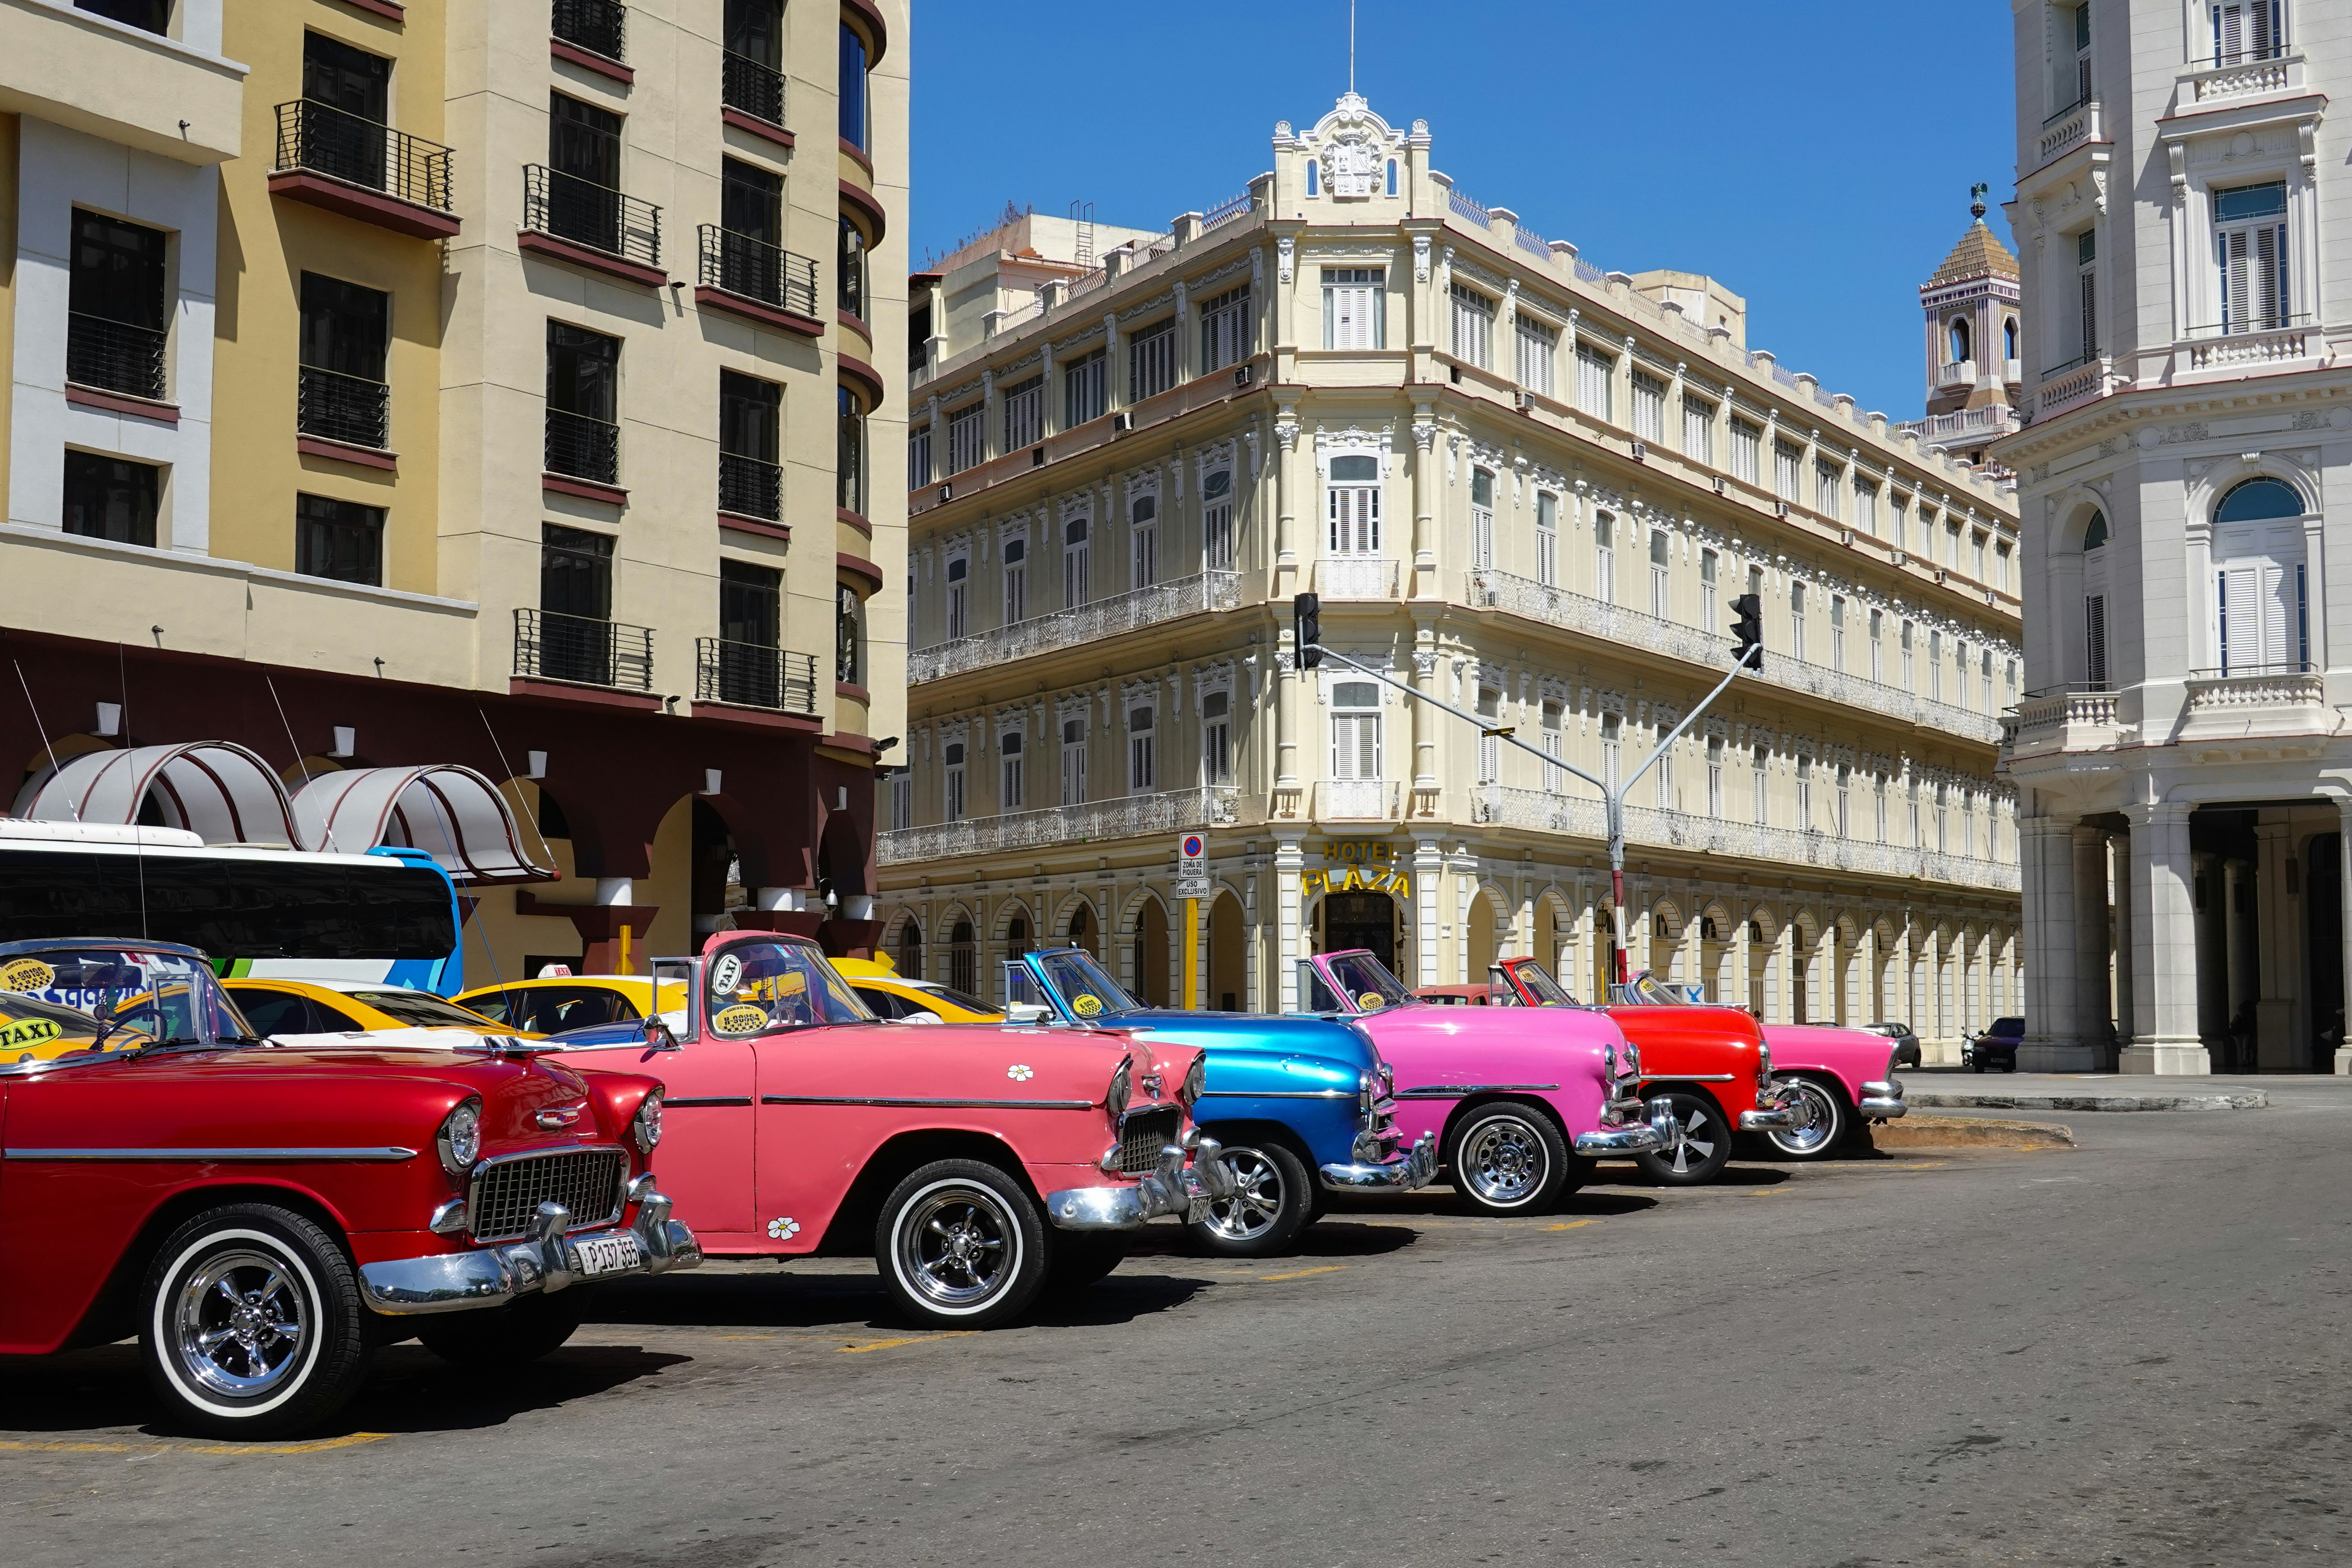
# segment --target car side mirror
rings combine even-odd
[[[665,1016],[657,1014],[645,1019],[645,1039],[648,1049],[658,1051],[677,1051],[682,1048]]]
[[[1026,1003],[1015,1003],[1009,1005],[1007,1011],[1007,1021],[1015,1024],[1039,1024],[1050,1021],[1050,1010],[1042,1005]]]

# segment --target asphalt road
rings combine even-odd
[[[2346,1352],[2352,1083],[2275,1080],[2266,1110],[2069,1116],[2079,1149],[1895,1154],[1801,1168],[1741,1165],[1717,1189],[1588,1188],[1555,1215],[1499,1223],[1455,1215],[1444,1191],[1360,1206],[1318,1226],[1297,1259],[1228,1265],[1160,1247],[1034,1325],[978,1336],[912,1332],[887,1321],[869,1265],[714,1268],[607,1294],[596,1322],[555,1357],[492,1384],[470,1381],[413,1344],[392,1349],[339,1426],[313,1443],[223,1448],[158,1428],[129,1345],[0,1368],[0,1557],[12,1564],[442,1563],[629,1565],[1262,1563],[2216,1564],[2352,1562],[2352,1378]]]

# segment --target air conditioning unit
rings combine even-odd
[[[1841,543],[1849,546],[1853,544],[1854,537],[1853,530],[1848,528],[1840,529]]]
[[[1235,367],[1234,373],[1234,384],[1238,387],[1246,387],[1252,384],[1254,377],[1254,365],[1244,363]]]
[[[1722,475],[1713,476],[1712,486],[1715,493],[1718,495],[1727,495],[1727,483]]]
[[[1534,395],[1527,390],[1520,389],[1514,392],[1514,403],[1517,409],[1523,413],[1532,413],[1534,406]]]
[[[1934,573],[1934,581],[1940,585],[1947,583],[1948,575],[1945,570],[1938,568]]]
[[[950,501],[953,496],[953,488],[951,483],[943,483],[939,489],[939,502],[943,503]]]
[[[1645,442],[1635,440],[1631,443],[1630,454],[1634,461],[1645,461],[1647,448]]]
[[[1790,510],[1789,503],[1785,500],[1780,500],[1775,503],[1775,516],[1785,519],[1790,516]]]
[[[1046,460],[1045,448],[1041,445],[1032,448],[1033,468],[1044,466]]]
[[[1114,433],[1124,433],[1132,430],[1132,422],[1131,414],[1128,411],[1123,410],[1115,413],[1112,416],[1112,428]]]
[[[1449,366],[1450,381],[1452,384],[1461,384],[1463,377],[1460,365]]]

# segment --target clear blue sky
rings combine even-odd
[[[1990,182],[1994,231],[2013,244],[1997,204],[2011,194],[2013,135],[2009,7],[1990,0],[1887,5],[1819,0],[1601,4],[1567,0],[1359,0],[1357,87],[1392,124],[1429,121],[1434,166],[1484,203],[1509,207],[1545,237],[1567,239],[1604,270],[1667,267],[1711,274],[1749,300],[1748,343],[1896,418],[1917,416],[1924,398],[1916,289],[1967,226],[1968,186]],[[962,0],[914,0],[911,263],[990,226],[1008,201],[1055,214],[1085,196],[1102,221],[1150,228],[1238,192],[1269,165],[1275,121],[1310,125],[1347,86],[1347,0],[1187,0],[1178,5],[1083,4],[1038,8]]]

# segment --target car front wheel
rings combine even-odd
[[[1686,1186],[1703,1184],[1715,1180],[1731,1157],[1733,1131],[1717,1103],[1706,1095],[1675,1091],[1654,1096],[1646,1102],[1653,1111],[1661,1102],[1670,1105],[1681,1132],[1673,1148],[1637,1155],[1636,1163],[1653,1179],[1669,1185]]]
[[[884,1205],[874,1239],[877,1267],[886,1288],[907,1316],[936,1327],[990,1328],[1013,1320],[1032,1303],[1045,1281],[1050,1261],[1043,1219],[1018,1181],[997,1166],[971,1160],[945,1160],[922,1166],[901,1181]]]
[[[297,1431],[326,1417],[345,1403],[365,1379],[371,1346],[355,1271],[338,1239],[304,1215],[273,1205],[235,1203],[200,1214],[178,1227],[159,1249],[144,1280],[141,1352],[152,1385],[188,1426],[209,1436],[258,1438]]]
[[[1564,1138],[1549,1116],[1530,1106],[1507,1102],[1481,1107],[1466,1115],[1455,1138],[1448,1163],[1455,1190],[1475,1212],[1497,1215],[1546,1212],[1568,1184],[1570,1158]]]
[[[1809,1076],[1787,1080],[1797,1089],[1796,1121],[1791,1127],[1769,1131],[1767,1137],[1773,1147],[1786,1159],[1807,1160],[1825,1157],[1843,1141],[1850,1122],[1843,1096],[1829,1086]]]
[[[1223,1158],[1237,1178],[1233,1196],[1213,1202],[1208,1218],[1187,1227],[1202,1250],[1221,1256],[1252,1258],[1277,1255],[1288,1251],[1311,1216],[1313,1173],[1296,1152],[1281,1143],[1270,1142],[1225,1145]]]

